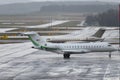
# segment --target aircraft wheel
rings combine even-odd
[[[70,58],[70,54],[64,54],[63,57],[64,55],[64,59],[69,59]]]
[[[111,58],[111,53],[109,53],[109,58]]]

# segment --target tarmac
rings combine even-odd
[[[95,53],[79,54],[71,55],[71,58],[69,59],[63,59],[63,55],[45,51],[33,49],[31,48],[32,44],[28,42],[24,43],[10,44],[1,44],[0,47],[0,80],[120,80],[120,55],[118,51],[112,53],[112,57],[110,59],[108,56],[109,53],[105,52],[100,53]]]
[[[24,43],[20,43],[4,44],[0,44],[0,80],[120,80],[120,53],[117,51],[112,53],[112,57],[110,59],[108,56],[109,53],[105,52],[92,53],[82,54],[73,54],[70,59],[63,59],[63,55],[50,52],[48,52],[40,50],[32,49],[32,43],[30,42],[26,42]],[[56,25],[64,23],[69,21],[56,21],[51,24],[52,23],[45,24],[41,26],[40,25],[35,27],[33,26],[28,26],[28,28],[45,28],[51,25]],[[119,32],[115,30],[113,30],[106,32],[103,37],[103,38],[106,37],[109,39],[112,35],[112,38],[115,38],[119,36],[117,33]],[[4,29],[4,30],[5,33],[6,29]],[[113,41],[116,42],[116,41],[117,40]],[[3,31],[3,30],[0,30],[1,31]]]

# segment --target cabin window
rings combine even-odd
[[[89,48],[89,46],[86,46],[86,48]]]
[[[89,46],[86,46],[86,48],[89,48]]]
[[[89,48],[89,46],[86,47]]]
[[[75,47],[78,48],[78,46]]]
[[[85,46],[82,47],[85,48]]]
[[[66,46],[63,47],[66,48]]]
[[[84,46],[81,47],[84,48]]]

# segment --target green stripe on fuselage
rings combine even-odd
[[[31,38],[31,36],[28,36],[29,38],[35,46],[41,46]]]
[[[51,50],[57,50],[57,48],[51,48],[40,45],[40,44],[32,39],[31,36],[28,36],[30,40],[31,40],[34,45],[42,49]]]

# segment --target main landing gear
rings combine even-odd
[[[111,52],[109,52],[109,58],[111,58]]]
[[[70,54],[66,54],[68,53],[64,54],[63,55],[64,59],[69,59],[70,58]]]

